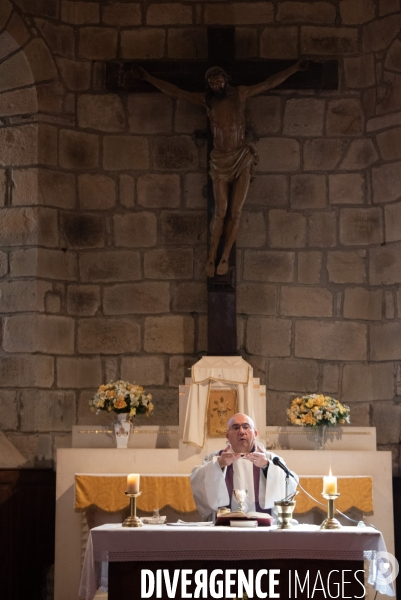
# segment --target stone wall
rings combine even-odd
[[[238,351],[254,366],[255,374],[267,383],[268,424],[286,424],[285,410],[294,394],[319,391],[333,395],[351,405],[353,424],[377,426],[379,447],[393,450],[395,474],[399,468],[401,365],[401,17],[399,0],[365,0],[238,2],[132,2],[48,0],[3,0],[0,9],[0,309],[2,316],[0,375],[0,437],[13,457],[6,466],[51,466],[57,447],[70,445],[72,424],[107,423],[108,415],[92,416],[86,402],[100,383],[119,376],[142,384],[155,395],[156,410],[149,423],[174,424],[178,421],[178,386],[189,373],[188,369],[206,350],[206,284],[203,268],[206,252],[206,146],[192,134],[207,125],[202,110],[157,94],[105,93],[104,65],[107,60],[206,58],[206,25],[236,25],[236,57],[338,59],[340,71],[339,92],[277,91],[250,100],[247,109],[248,137],[259,144],[260,164],[244,211],[238,245]]]

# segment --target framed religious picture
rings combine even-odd
[[[231,417],[238,412],[237,390],[233,389],[222,389],[216,390],[210,389],[209,396],[207,414],[207,433],[208,437],[225,437],[228,422]]]

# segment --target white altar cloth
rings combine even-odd
[[[244,551],[248,560],[255,559],[362,560],[366,558],[371,560],[371,573],[368,581],[379,591],[390,596],[396,595],[392,584],[385,584],[381,572],[375,565],[376,552],[386,552],[384,540],[380,532],[372,528],[343,527],[341,530],[325,531],[314,525],[300,525],[290,530],[278,530],[274,527],[266,528],[195,527],[144,526],[139,529],[124,528],[119,524],[111,524],[93,528],[90,533],[85,554],[79,593],[79,597],[85,600],[93,600],[99,585],[107,586],[107,580],[101,579],[101,562],[159,561],[206,560],[244,560]]]

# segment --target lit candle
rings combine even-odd
[[[324,476],[323,479],[323,494],[330,495],[337,494],[337,479],[334,475],[333,477],[331,470],[331,466],[330,469],[329,476]]]
[[[132,493],[138,493],[139,491],[140,475],[138,474],[129,474],[127,477],[127,492]]]

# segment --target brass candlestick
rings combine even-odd
[[[141,521],[136,514],[136,498],[142,494],[142,492],[134,493],[129,492],[125,490],[125,494],[130,497],[130,516],[126,518],[122,525],[124,527],[142,527],[143,525]]]
[[[336,493],[337,494],[327,494],[323,493],[322,496],[328,500],[328,511],[327,518],[323,522],[320,527],[320,529],[330,530],[339,529],[343,526],[341,524],[334,516],[334,501],[338,498],[340,494]]]

